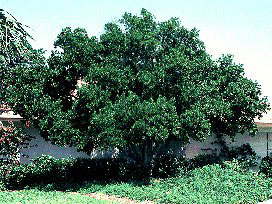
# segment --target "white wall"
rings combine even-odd
[[[56,158],[66,158],[70,157],[77,158],[79,157],[84,158],[115,158],[119,156],[123,157],[121,153],[120,155],[118,149],[114,149],[110,151],[94,151],[89,155],[83,152],[79,152],[75,149],[77,148],[67,146],[65,147],[59,147],[55,145],[53,145],[49,142],[45,141],[40,135],[37,129],[31,128],[28,129],[28,134],[35,136],[35,140],[34,138],[30,143],[31,148],[23,149],[22,149],[20,158],[20,162],[23,163],[28,163],[34,158],[38,157],[42,155],[50,155],[55,157]],[[169,153],[180,156],[184,155],[184,149],[181,141],[172,141],[169,146],[167,150]],[[25,153],[28,157],[23,156]]]
[[[227,142],[231,146],[240,146],[243,144],[249,143],[254,150],[259,156],[263,157],[267,156],[267,132],[259,132],[253,137],[248,135],[250,134],[238,134],[233,143],[229,137],[225,137],[225,138]],[[202,150],[210,148],[214,149],[220,147],[217,145],[212,145],[211,142],[215,141],[215,137],[214,135],[210,137],[204,142],[200,142],[192,140],[191,143],[186,145],[185,148],[186,157],[188,158],[192,158],[196,156],[198,154],[203,154],[208,153]],[[270,138],[272,139],[272,133],[268,133]],[[270,148],[272,148],[272,142],[268,144],[270,145]]]
[[[28,158],[20,156],[22,157],[20,159],[22,163],[28,163],[33,158],[38,157],[42,155],[49,155],[53,156],[57,158],[77,157],[90,158],[113,158],[117,157],[119,153],[117,149],[110,151],[103,152],[95,151],[88,155],[83,152],[79,152],[73,147],[59,147],[50,143],[45,141],[39,134],[38,130],[33,128],[28,129],[30,135],[34,135],[37,139],[32,140],[30,144],[35,146],[28,149],[23,149],[20,153],[29,155]],[[211,142],[215,141],[215,137],[211,136],[205,142],[200,142],[192,140],[190,144],[187,144],[184,149],[181,142],[176,141],[171,143],[169,151],[175,155],[181,156],[185,153],[187,158],[192,158],[197,155],[207,153],[207,151],[203,151],[203,149],[213,148],[220,147],[217,145],[211,145]],[[237,136],[234,142],[231,142],[231,139],[226,137],[226,141],[232,146],[240,146],[243,144],[249,143],[259,156],[263,157],[267,155],[267,139],[265,130],[261,130],[255,137],[252,137],[247,134]],[[272,141],[272,133],[272,132],[268,132],[269,136]],[[271,141],[269,149],[270,147],[272,150],[272,143]]]
[[[49,142],[45,141],[40,135],[37,129],[31,128],[28,129],[28,134],[37,137],[31,141],[30,144],[33,147],[25,149],[22,149],[20,159],[21,163],[29,163],[31,159],[38,157],[42,155],[50,155],[55,157],[56,158],[66,158],[71,157],[78,158],[76,157],[89,158],[111,158],[115,157],[118,153],[118,151],[116,150],[100,152],[98,151],[94,151],[89,155],[83,152],[79,152],[75,149],[77,148],[67,146],[65,147],[59,147],[55,145],[53,145]],[[28,155],[28,157],[21,156],[24,154]]]

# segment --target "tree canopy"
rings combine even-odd
[[[0,114],[7,111],[11,108],[14,103],[8,103],[9,94],[9,88],[12,88],[14,79],[13,70],[21,70],[22,72],[24,66],[33,67],[38,58],[43,59],[42,52],[34,50],[28,41],[28,40],[33,38],[25,31],[26,26],[17,21],[15,17],[10,14],[2,9],[0,9]],[[3,124],[0,120],[0,164],[5,159],[6,165],[11,164],[18,164],[19,162],[18,153],[20,153],[20,150],[24,148],[29,147],[28,141],[30,141],[33,137],[25,133],[24,129],[21,127],[16,127],[11,120],[7,122],[9,123]],[[14,98],[9,100],[14,102]],[[17,94],[13,92],[14,96]]]
[[[8,105],[4,99],[8,96],[4,96],[6,93],[5,89],[7,88],[8,84],[6,84],[5,79],[10,79],[14,78],[11,70],[16,67],[20,67],[21,65],[25,65],[27,64],[31,66],[35,63],[32,62],[35,60],[34,53],[39,52],[34,50],[29,42],[30,39],[33,39],[31,35],[25,30],[28,26],[24,25],[18,21],[14,16],[0,8],[0,107]],[[38,55],[42,56],[42,52],[39,51],[41,53]]]
[[[59,34],[54,44],[55,48],[45,66],[41,58],[34,57],[35,65],[16,66],[11,68],[12,78],[7,80],[9,84],[7,101],[12,104],[15,110],[38,127],[43,137],[54,143],[63,145],[67,144],[72,145],[88,153],[94,149],[104,149],[116,147],[131,150],[136,146],[142,151],[149,145],[155,150],[162,143],[166,144],[172,140],[179,140],[187,143],[191,137],[196,140],[203,140],[213,133],[223,134],[233,137],[238,133],[243,133],[247,131],[254,134],[257,129],[253,118],[260,117],[268,108],[267,99],[261,96],[261,89],[257,83],[245,77],[243,65],[234,63],[232,55],[224,55],[215,61],[207,52],[203,43],[199,38],[199,32],[195,29],[189,30],[182,26],[178,18],[172,18],[163,22],[157,22],[152,14],[143,8],[139,16],[128,13],[124,14],[120,20],[106,24],[104,32],[98,37],[89,37],[85,30],[80,28],[73,30],[67,27]]]

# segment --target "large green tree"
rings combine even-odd
[[[258,84],[244,76],[244,69],[242,65],[234,63],[232,56],[224,55],[217,60],[212,59],[205,49],[204,43],[199,39],[199,35],[196,29],[189,30],[183,27],[177,18],[172,18],[164,22],[157,22],[152,14],[143,9],[140,16],[125,13],[119,21],[106,24],[104,33],[98,38],[94,37],[89,37],[84,29],[77,29],[65,28],[58,36],[54,44],[57,49],[53,51],[48,61],[48,66],[34,66],[15,67],[12,71],[11,85],[9,89],[9,103],[13,104],[15,110],[27,119],[31,120],[40,130],[43,137],[56,144],[67,144],[72,145],[88,153],[95,149],[104,149],[117,147],[130,153],[133,158],[146,162],[158,153],[160,148],[167,145],[171,140],[179,140],[187,143],[191,137],[196,140],[204,140],[213,133],[227,135],[233,137],[238,133],[243,133],[247,131],[253,134],[257,131],[253,118],[260,117],[268,108],[267,99],[261,96],[261,90]],[[84,83],[79,86],[79,80]]]

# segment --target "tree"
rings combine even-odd
[[[38,58],[37,56],[41,57],[41,51],[35,51],[31,46],[28,41],[28,40],[33,38],[25,31],[26,26],[17,21],[14,16],[13,16],[7,12],[0,8],[0,115],[4,112],[10,111],[10,108],[12,108],[12,104],[8,103],[9,93],[8,95],[8,90],[13,84],[14,75],[12,70],[18,69],[23,70],[22,67],[27,66],[31,67],[36,63],[32,63]],[[7,163],[12,165],[18,162],[18,155],[20,152],[20,150],[28,145],[27,141],[31,140],[33,137],[25,133],[24,129],[21,127],[16,127],[10,120],[6,127],[0,120],[0,151],[1,159],[5,158]]]
[[[260,117],[268,108],[267,99],[261,96],[261,90],[258,84],[244,76],[244,69],[242,65],[234,63],[232,56],[224,55],[217,60],[213,60],[206,50],[203,42],[199,39],[199,35],[196,29],[189,30],[183,27],[177,18],[172,18],[164,22],[157,22],[152,14],[143,8],[139,17],[126,12],[119,21],[106,24],[104,33],[99,38],[89,37],[84,29],[77,29],[65,28],[58,36],[54,44],[57,49],[53,51],[47,62],[48,66],[34,66],[15,67],[12,71],[12,84],[9,88],[9,101],[17,112],[27,119],[32,121],[41,131],[41,135],[52,142],[59,145],[70,144],[88,153],[95,149],[104,149],[116,147],[122,150],[126,150],[135,160],[147,163],[154,159],[171,140],[180,140],[187,144],[190,138],[202,141],[213,133],[227,135],[233,137],[238,133],[243,133],[247,131],[254,134],[257,129],[253,118]],[[84,81],[83,85],[78,86],[78,81]]]
[[[0,86],[0,106],[6,105],[3,99],[3,94],[5,93],[4,88],[5,90],[4,79],[8,71],[5,71],[10,68],[23,61],[26,61],[25,57],[26,53],[31,47],[27,40],[29,38],[33,38],[26,32],[25,28],[26,26],[17,21],[12,15],[0,8],[0,66],[0,79],[1,77]]]

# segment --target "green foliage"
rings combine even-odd
[[[131,199],[142,201],[147,200],[151,200],[157,203],[257,203],[261,201],[267,200],[272,197],[272,180],[267,178],[252,171],[244,170],[237,161],[225,163],[224,168],[217,164],[195,169],[182,176],[165,179],[164,180],[158,179],[153,180],[150,184],[145,185],[134,183],[117,183],[105,184],[89,183],[80,188],[81,193],[99,192],[127,197]]]
[[[108,176],[113,177],[110,168],[112,168],[111,164],[106,165],[108,161],[104,161],[104,169],[100,168],[103,162],[99,163],[99,161],[85,159],[73,160],[56,160],[48,156],[44,156],[35,160],[32,165],[22,165],[15,168],[10,173],[9,181],[14,187],[18,188],[18,186],[24,187],[35,183],[44,184],[37,189],[28,191],[24,189],[25,197],[31,201],[31,196],[27,196],[29,191],[34,193],[40,189],[49,194],[53,192],[66,191],[76,191],[85,194],[96,192],[115,195],[141,201],[147,200],[151,200],[157,203],[255,203],[266,200],[272,197],[272,180],[263,174],[259,174],[250,170],[245,170],[237,160],[230,162],[226,162],[222,165],[215,164],[206,166],[189,171],[178,176],[165,179],[152,179],[148,182],[126,181],[118,181],[108,180],[98,181],[99,176],[104,176],[98,170],[105,172],[106,170]],[[64,171],[55,170],[60,168],[60,162],[67,170],[67,164],[70,168],[79,167],[73,170],[75,174],[68,173],[64,178]],[[84,183],[73,185],[65,185],[68,183],[82,181],[84,175],[87,178],[93,178]],[[0,195],[0,201],[3,195],[9,195],[2,192]],[[171,158],[164,157],[165,160],[171,160]],[[55,173],[54,178],[52,178],[52,171]],[[48,171],[44,167],[48,166]],[[77,174],[82,177],[76,177]],[[34,187],[28,187],[29,190]],[[37,166],[41,166],[40,170]],[[20,195],[17,199],[21,199]]]
[[[263,158],[262,157],[261,163],[259,167],[259,171],[269,177],[272,177],[272,156],[267,156]]]
[[[242,65],[234,63],[231,55],[224,55],[217,60],[213,60],[206,50],[203,42],[199,40],[199,35],[196,29],[189,30],[183,27],[178,19],[172,18],[164,22],[157,22],[154,16],[143,8],[139,17],[126,12],[119,21],[106,24],[104,33],[99,38],[89,37],[84,29],[77,29],[65,28],[58,36],[54,44],[57,49],[53,51],[47,62],[47,67],[40,52],[32,51],[30,56],[33,63],[25,65],[15,66],[11,69],[13,78],[6,82],[13,85],[7,88],[8,97],[6,99],[18,113],[35,124],[41,131],[42,136],[54,143],[62,145],[67,144],[89,153],[94,149],[100,149],[117,148],[128,151],[129,155],[137,162],[148,163],[160,154],[161,144],[167,144],[172,140],[180,140],[186,143],[191,138],[198,140],[205,140],[212,132],[220,133],[234,137],[237,133],[250,132],[254,134],[257,130],[253,118],[260,117],[268,108],[267,99],[261,97],[261,90],[259,84],[244,77],[244,69]],[[82,80],[83,84],[79,86],[78,80]]]
[[[200,154],[189,160],[188,159],[188,164],[187,166],[188,170],[192,170],[196,168],[200,168],[205,166],[208,165],[218,164],[222,164],[224,160],[222,158],[215,154]]]
[[[72,194],[68,192],[52,191],[45,191],[41,190],[31,189],[32,190],[13,191],[7,192],[9,191],[0,192],[0,203],[17,204],[21,203],[34,204],[70,204],[86,203],[99,204],[104,204],[109,203],[108,201],[98,200],[89,197],[84,195],[78,194]]]
[[[216,139],[217,139],[216,141],[211,143],[212,144],[216,144],[220,146],[220,147],[221,148],[212,150],[214,153],[218,153],[220,157],[224,160],[231,160],[235,159],[242,160],[246,160],[250,157],[252,157],[257,156],[255,151],[252,148],[249,143],[243,144],[240,146],[232,146],[230,141],[230,143],[227,143],[224,137],[217,135]]]
[[[29,57],[29,53],[33,50],[31,46],[27,40],[32,39],[32,38],[24,28],[28,27],[19,22],[10,14],[2,9],[0,9],[0,107],[7,105],[7,101],[5,101],[5,97],[7,97],[5,89],[10,85],[5,82],[5,78],[13,77],[10,69],[15,67],[21,64],[31,64],[32,62],[31,58]]]
[[[212,151],[211,153],[201,154],[198,155],[191,159],[189,159],[185,162],[187,171],[190,170],[208,165],[218,164],[221,165],[225,162],[228,161],[237,160],[244,169],[249,169],[258,165],[258,164],[257,160],[260,158],[248,143],[247,144],[243,144],[240,146],[230,146],[231,142],[229,145],[225,140],[225,139],[220,137],[218,141],[214,142],[211,143],[220,145],[220,148],[210,149],[205,150],[208,151]]]
[[[55,159],[54,157],[45,155],[35,159],[29,164],[14,165],[8,166],[3,163],[0,167],[0,172],[1,176],[0,182],[3,188],[12,189],[18,189],[23,188],[26,186],[37,184],[57,184],[71,182],[80,182],[88,180],[111,181],[144,180],[148,180],[151,175],[149,173],[150,166],[144,166],[141,164],[129,163],[124,159],[95,159],[79,158],[75,159],[71,158],[65,159]],[[182,158],[178,159],[170,155],[157,158],[154,162],[154,169],[152,177],[161,178],[178,175],[181,171],[187,171],[187,160]]]
[[[230,161],[234,159],[235,159],[242,163],[244,167],[245,168],[249,168],[255,166],[259,165],[258,164],[257,160],[260,158],[253,149],[249,143],[243,144],[239,146],[232,146],[231,143],[227,144],[226,139],[220,136],[217,136],[217,141],[216,141],[211,144],[217,144],[221,147],[218,149],[212,150],[214,151],[213,154],[217,155],[221,160],[222,161]]]
[[[168,154],[169,155],[163,155],[159,157],[154,160],[154,167],[152,172],[152,176],[156,178],[165,178],[178,175],[180,173],[188,171],[189,167],[190,160],[183,158],[178,158],[172,155]]]
[[[4,126],[1,121],[0,124],[0,156],[3,163],[4,161],[7,165],[14,164],[15,164],[19,162],[18,157],[22,148],[26,148],[28,145],[28,143],[26,143],[32,139],[32,137],[25,133],[21,127],[16,127],[13,122],[9,121],[8,122],[7,126]]]
[[[133,164],[127,164],[126,160],[118,159],[86,159],[82,158],[74,159],[71,158],[67,159],[56,159],[50,156],[46,156],[44,155],[33,160],[32,163],[28,164],[15,165],[7,166],[3,163],[0,167],[0,171],[1,175],[0,183],[3,184],[2,188],[13,189],[19,189],[29,185],[38,184],[44,184],[68,182],[77,182],[87,180],[103,180],[107,181],[114,180],[123,180],[145,178],[148,176],[143,169],[138,167]]]
[[[42,57],[42,52],[34,50],[31,46],[28,40],[33,39],[26,31],[27,26],[17,21],[15,17],[2,9],[0,9],[0,115],[4,112],[9,111],[13,104],[17,104],[17,98],[20,95],[28,94],[24,92],[13,93],[9,92],[9,88],[12,88],[16,79],[19,83],[23,83],[22,78],[17,78],[13,73],[14,70],[20,70],[21,73],[24,73],[24,67],[31,69],[37,65],[43,66],[40,60],[38,63],[37,56]],[[13,123],[9,121],[7,126],[0,121],[0,151],[1,161],[4,157],[6,165],[18,163],[18,154],[22,148],[26,147],[28,141],[33,138],[25,133],[22,127],[16,127]],[[24,105],[20,104],[16,110],[25,109]],[[29,83],[32,79],[26,79]]]

